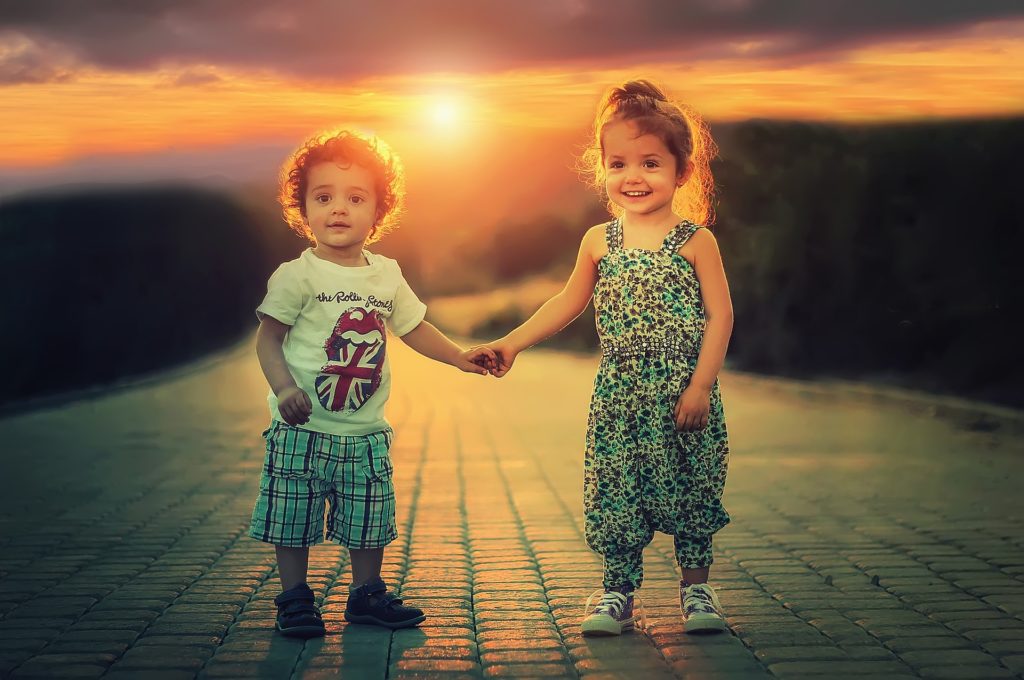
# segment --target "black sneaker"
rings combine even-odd
[[[281,634],[287,636],[305,638],[325,636],[325,628],[320,611],[315,602],[314,592],[305,583],[301,583],[275,597],[274,601],[278,608],[276,627]]]
[[[388,591],[383,580],[378,577],[358,587],[351,586],[344,617],[348,622],[382,626],[393,629],[415,626],[427,618],[419,608],[404,606],[400,598]]]

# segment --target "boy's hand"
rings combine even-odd
[[[491,367],[496,364],[494,351],[484,346],[474,346],[460,354],[456,363],[456,367],[463,371],[483,375],[487,375]]]
[[[312,411],[312,403],[307,394],[297,386],[285,387],[277,396],[278,400],[278,409],[287,424],[295,426],[304,424],[308,421]]]
[[[690,385],[683,391],[678,400],[675,409],[675,416],[676,428],[681,431],[697,431],[703,429],[707,426],[710,407],[710,391]]]

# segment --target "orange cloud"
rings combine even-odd
[[[439,74],[378,77],[342,84],[326,81],[303,81],[278,75],[203,66],[135,73],[92,70],[66,82],[5,86],[0,116],[6,142],[0,149],[0,166],[47,166],[82,156],[203,148],[250,142],[293,144],[312,131],[341,124],[375,130],[402,147],[418,146],[425,152],[482,135],[527,134],[531,130],[585,130],[599,94],[606,86],[639,75],[650,77],[713,120],[736,120],[755,117],[861,121],[931,117],[997,116],[1021,113],[1024,96],[1024,43],[1014,36],[1024,32],[1024,21],[993,29],[977,28],[930,40],[899,41],[859,48],[838,57],[802,64],[731,57],[690,63],[655,60],[614,69],[576,64],[562,68],[537,68],[486,74]]]

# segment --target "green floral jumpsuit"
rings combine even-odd
[[[729,448],[722,404],[717,379],[711,393],[708,427],[694,432],[679,432],[675,426],[674,409],[695,368],[705,329],[705,314],[696,271],[677,251],[701,227],[688,221],[681,222],[667,236],[660,250],[623,249],[621,221],[614,220],[605,227],[609,253],[599,262],[594,298],[596,323],[603,356],[595,382],[588,424],[584,482],[585,527],[588,546],[604,556],[604,586],[638,588],[643,581],[642,552],[657,530],[674,536],[677,561],[684,568],[701,568],[712,564],[711,536],[730,521],[721,501],[726,476]]]

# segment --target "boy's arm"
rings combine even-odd
[[[452,341],[428,321],[422,321],[412,330],[401,336],[401,340],[422,355],[440,362],[454,366],[463,371],[485,375],[489,372],[478,361],[483,362],[483,356],[493,361],[495,353],[483,348],[472,348],[468,350],[464,350]]]
[[[509,371],[518,353],[558,332],[583,312],[592,297],[597,278],[597,265],[595,257],[599,245],[604,242],[604,226],[600,225],[591,228],[582,239],[575,266],[563,290],[548,300],[526,321],[501,339],[487,345],[498,354],[498,366],[492,373],[499,378]]]
[[[278,399],[278,409],[287,423],[293,425],[303,424],[307,422],[312,411],[312,404],[307,394],[297,386],[287,366],[282,347],[284,339],[291,327],[267,315],[262,315],[256,341],[256,350],[260,365],[269,384]]]

